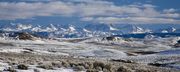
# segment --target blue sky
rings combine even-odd
[[[40,24],[52,24],[50,23],[57,24],[78,24],[82,23],[91,24],[180,24],[180,0],[0,0],[0,23],[2,24],[11,23],[11,22],[15,23],[19,23]]]

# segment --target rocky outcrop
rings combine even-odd
[[[175,45],[174,43],[174,46],[175,48],[180,47],[180,41],[179,39]]]
[[[180,43],[177,43],[173,46],[177,48],[178,47],[180,47]]]
[[[155,63],[150,63],[147,65],[158,66],[156,67],[164,66],[167,64]]]
[[[110,36],[109,37],[105,37],[101,40],[103,41],[105,40],[108,41],[117,41],[122,39],[120,37]]]
[[[20,40],[36,40],[37,38],[30,34],[26,32],[21,32],[23,33],[18,33],[17,39],[18,38]]]
[[[112,59],[111,61],[119,62],[126,63],[136,63],[136,62],[129,60],[117,59]]]
[[[152,51],[134,51],[132,52],[125,52],[130,56],[144,55],[159,53],[158,52]]]

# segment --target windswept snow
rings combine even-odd
[[[167,30],[163,30],[160,32],[164,33],[168,33],[168,31]]]
[[[24,30],[32,28],[32,25],[28,24],[18,24],[17,26],[17,30]]]
[[[110,25],[109,28],[111,31],[118,31],[119,29],[112,27],[112,25]]]
[[[121,56],[122,57],[127,56],[126,53],[122,52],[123,51],[119,51],[112,49],[98,49],[100,50],[95,50],[85,51],[78,54],[78,55],[82,56],[95,57],[103,57],[112,58]]]
[[[36,65],[29,65],[28,70],[14,69],[18,72],[38,72],[36,71],[41,72],[76,72],[74,70],[69,68],[70,69],[66,68],[58,68],[51,70],[44,69],[40,68],[37,68]],[[2,71],[8,69],[8,67],[9,67],[13,66],[8,64],[9,63],[4,63],[0,62],[0,71],[7,72],[9,71]],[[80,72],[84,72],[86,71],[82,71]],[[14,66],[15,68],[15,65]]]
[[[1,30],[6,31],[16,31],[18,30],[14,29],[7,27],[8,28],[4,28]]]
[[[120,38],[114,41],[112,40],[103,40],[103,38],[99,37],[95,37],[93,38],[73,38],[69,39],[65,38],[53,39],[41,39],[33,41],[29,40],[20,40],[8,39],[0,38],[0,52],[11,53],[11,52],[16,53],[29,53],[41,55],[57,55],[77,57],[89,57],[111,59],[120,59],[131,60],[140,63],[152,63],[160,60],[167,59],[168,62],[175,62],[175,63],[179,60],[180,56],[179,49],[174,48],[173,45],[176,44],[180,37],[157,38],[139,39],[134,38],[130,38],[124,39],[126,38]],[[152,54],[144,54],[142,53],[147,53],[145,52],[152,52]]]
[[[172,27],[172,32],[175,32],[176,30],[176,28]]]
[[[71,32],[75,31],[76,30],[73,26],[69,26],[69,29],[67,29]]]
[[[90,33],[92,32],[88,30],[84,28],[83,27],[83,31],[89,33]]]
[[[137,26],[133,26],[133,31],[132,32],[133,34],[144,33],[151,33],[151,30],[147,29],[143,29],[143,28]]]

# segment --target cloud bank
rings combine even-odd
[[[39,16],[56,16],[71,17],[76,16],[74,17],[79,17],[81,21],[83,21],[108,24],[152,24],[180,24],[180,13],[178,13],[177,14],[176,9],[170,8],[172,9],[165,9],[161,11],[157,10],[156,7],[156,6],[150,4],[128,5],[116,5],[112,2],[107,1],[95,0],[79,0],[59,1],[55,1],[57,0],[51,1],[43,2],[36,0],[32,0],[35,1],[39,1],[37,2],[1,2],[0,5],[0,20],[10,20],[23,19],[27,19]]]

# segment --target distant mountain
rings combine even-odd
[[[180,26],[178,25],[164,25],[163,27],[161,26],[158,27],[158,25],[149,25],[151,26],[141,25],[119,24],[111,25],[113,24],[108,25],[104,24],[92,24],[80,25],[82,24],[76,25],[66,25],[50,24],[46,26],[41,25],[23,24],[17,24],[11,23],[8,25],[3,25],[3,23],[0,27],[1,32],[29,32],[42,36],[51,38],[55,37],[66,38],[71,38],[84,37],[88,37],[105,36],[117,35],[128,34],[135,34],[152,33],[180,33]]]
[[[153,32],[149,29],[145,29],[137,26],[131,26],[133,27],[132,34],[147,33],[151,33]]]

